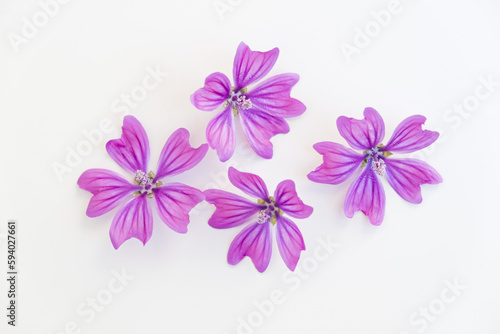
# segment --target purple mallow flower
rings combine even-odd
[[[228,176],[232,184],[250,196],[256,197],[258,201],[254,202],[242,197],[222,190],[209,189],[205,191],[206,201],[216,206],[216,210],[208,222],[210,226],[220,229],[230,228],[241,225],[249,221],[253,221],[238,234],[231,244],[228,253],[228,263],[235,266],[246,256],[250,257],[259,272],[265,271],[270,261],[272,250],[272,235],[271,227],[276,225],[276,238],[280,254],[288,268],[293,271],[300,257],[301,251],[305,250],[305,245],[301,234],[296,224],[284,216],[285,213],[292,217],[302,219],[309,217],[313,213],[313,208],[303,203],[296,193],[294,181],[286,180],[278,184],[273,196],[269,195],[266,185],[260,177],[253,174],[241,172],[230,166]]]
[[[137,238],[145,245],[152,235],[153,223],[153,214],[147,199],[153,199],[160,218],[173,230],[180,233],[186,233],[189,220],[189,211],[205,198],[203,193],[198,189],[179,183],[162,183],[165,178],[179,174],[196,166],[204,157],[208,149],[208,145],[204,144],[197,148],[191,147],[189,143],[189,132],[185,129],[181,128],[175,131],[166,142],[159,159],[156,173],[148,171],[149,145],[147,134],[139,121],[132,116],[125,116],[121,138],[109,141],[106,146],[108,153],[115,162],[128,172],[133,173],[129,181],[116,173],[105,169],[91,169],[84,172],[78,180],[78,185],[93,194],[86,212],[88,217],[96,217],[106,213],[125,202],[115,215],[110,228],[110,235],[113,246],[116,250],[125,241],[133,237]]]
[[[212,111],[222,105],[224,109],[209,122],[206,131],[207,140],[210,147],[216,150],[220,161],[227,161],[234,153],[236,141],[235,136],[235,124],[232,118],[239,116],[245,137],[254,151],[261,157],[269,159],[273,156],[273,146],[270,140],[276,134],[289,132],[289,127],[284,118],[299,116],[307,109],[302,102],[290,97],[291,88],[299,81],[299,75],[292,73],[280,74],[267,79],[251,89],[247,88],[267,75],[274,65],[279,55],[279,49],[275,48],[267,52],[252,51],[245,43],[241,42],[237,50],[233,65],[233,74],[234,86],[232,86],[227,76],[219,72],[213,73],[206,78],[204,87],[197,90],[191,97],[192,104],[197,108],[204,111]]]
[[[307,175],[310,180],[321,183],[339,184],[351,177],[361,165],[361,173],[350,186],[347,192],[344,205],[344,211],[347,217],[352,218],[356,211],[361,211],[368,216],[372,225],[380,225],[383,220],[385,209],[385,194],[379,176],[385,176],[393,189],[406,201],[417,204],[422,202],[420,184],[437,184],[442,182],[442,177],[428,164],[420,160],[407,158],[401,159],[390,157],[393,153],[411,153],[427,147],[437,140],[439,133],[434,131],[422,130],[422,126],[425,122],[426,118],[420,115],[415,115],[407,118],[398,125],[392,136],[386,145],[381,144],[385,134],[385,127],[382,117],[374,108],[365,108],[364,113],[364,120],[359,120],[342,116],[337,119],[337,126],[341,135],[353,149],[360,150],[362,154],[356,152],[339,144],[331,142],[321,142],[314,145],[315,150],[323,156],[323,164]]]

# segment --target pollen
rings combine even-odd
[[[240,109],[246,110],[252,108],[252,103],[250,99],[247,99],[245,95],[240,95],[235,102],[235,104],[239,110]]]
[[[385,175],[385,172],[386,168],[384,160],[380,159],[373,161],[371,167],[378,175],[383,176]]]
[[[141,190],[135,192],[134,195],[136,197],[141,195],[146,194],[148,198],[153,198],[154,194],[153,190],[163,185],[162,181],[157,181],[153,183],[155,177],[155,173],[151,171],[147,174],[141,170],[137,170],[134,177],[134,184],[142,186]]]

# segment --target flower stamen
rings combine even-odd
[[[157,181],[156,183],[152,183],[155,177],[155,173],[151,171],[147,174],[141,170],[137,170],[134,177],[134,184],[142,186],[142,190],[134,192],[134,198],[143,194],[146,194],[148,198],[153,198],[154,194],[153,189],[154,189],[163,185],[162,181]]]

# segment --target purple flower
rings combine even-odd
[[[253,174],[241,172],[230,166],[228,176],[232,184],[247,194],[258,199],[255,203],[240,196],[225,191],[211,189],[205,191],[206,201],[216,206],[216,210],[209,220],[209,225],[215,228],[222,229],[238,226],[252,220],[254,221],[244,228],[236,237],[231,244],[228,253],[228,263],[235,266],[246,256],[250,257],[259,272],[265,271],[270,261],[272,249],[271,226],[276,225],[276,238],[280,254],[288,268],[293,271],[297,264],[301,251],[305,250],[305,245],[301,234],[294,222],[284,216],[284,212],[292,217],[302,219],[309,217],[313,213],[313,208],[303,203],[296,193],[294,181],[286,180],[278,184],[273,196],[269,195],[266,185],[260,177]]]
[[[275,48],[267,52],[252,51],[245,43],[241,42],[237,50],[233,65],[233,74],[234,86],[232,86],[227,76],[219,72],[213,73],[206,78],[204,87],[197,90],[191,97],[192,104],[197,108],[204,111],[213,111],[221,105],[225,109],[210,121],[206,130],[207,141],[211,148],[216,150],[220,161],[227,161],[234,153],[236,141],[235,136],[235,125],[232,118],[239,115],[244,134],[252,149],[260,156],[267,159],[273,158],[273,146],[270,139],[278,133],[289,133],[289,127],[284,118],[299,116],[307,109],[302,102],[290,97],[291,88],[299,81],[299,75],[292,73],[280,74],[267,79],[249,91],[248,86],[258,81],[267,75],[274,65],[278,57],[279,49]]]
[[[425,122],[426,118],[420,115],[415,115],[407,118],[400,123],[386,145],[381,144],[385,134],[385,125],[379,113],[374,108],[365,108],[364,113],[364,120],[359,120],[342,116],[337,119],[337,126],[341,135],[353,149],[360,150],[362,154],[356,152],[339,144],[330,142],[321,142],[314,145],[315,150],[323,156],[323,164],[307,175],[310,180],[321,183],[339,184],[345,181],[361,166],[362,170],[360,174],[349,187],[344,204],[344,211],[347,217],[352,218],[356,211],[361,211],[368,216],[372,225],[380,225],[383,220],[385,208],[385,193],[378,176],[386,176],[388,182],[399,195],[408,202],[417,204],[422,202],[420,184],[437,184],[442,182],[442,177],[428,164],[420,160],[407,158],[403,159],[388,158],[394,153],[411,153],[427,147],[437,140],[439,133],[434,131],[422,130],[422,126]]]
[[[152,235],[153,223],[153,214],[147,199],[153,199],[158,213],[163,222],[173,230],[180,233],[186,233],[189,220],[189,211],[205,198],[203,193],[198,189],[179,183],[164,183],[160,180],[179,174],[196,166],[204,157],[208,149],[207,143],[195,149],[189,145],[189,132],[185,129],[181,128],[175,131],[167,141],[161,153],[158,163],[157,172],[148,171],[149,149],[148,137],[141,123],[134,116],[125,116],[121,138],[109,141],[106,146],[107,151],[113,160],[124,169],[132,174],[131,182],[114,172],[103,169],[91,169],[84,172],[78,180],[78,185],[93,194],[88,206],[86,214],[90,217],[96,217],[106,213],[125,202],[115,215],[110,228],[110,235],[113,246],[116,250],[125,241],[133,237],[139,239],[145,245]]]

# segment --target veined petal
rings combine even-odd
[[[266,200],[269,196],[268,190],[265,183],[259,176],[254,174],[241,172],[234,168],[235,167],[230,167],[228,173],[228,177],[231,183],[236,187],[241,190],[245,193],[256,198]]]
[[[195,188],[179,183],[170,183],[154,189],[154,193],[155,205],[158,213],[163,222],[173,230],[179,233],[187,233],[187,226],[190,222],[189,215],[190,210],[196,206],[200,202],[204,200],[204,196],[203,192]]]
[[[361,211],[368,216],[371,224],[375,225],[379,225],[382,223],[385,211],[385,195],[383,187],[380,181],[372,168],[370,168],[371,164],[371,160],[369,160],[367,166],[351,185],[346,195],[344,206],[344,212],[348,218],[352,218],[356,211]]]
[[[123,168],[131,173],[135,174],[137,170],[141,170],[147,173],[147,166],[149,158],[149,144],[147,135],[141,123],[133,116],[129,115],[124,117],[122,129],[122,135],[120,139],[111,140],[107,142],[106,147],[108,153],[114,161],[118,163]]]
[[[145,194],[132,199],[121,208],[114,217],[110,230],[110,235],[112,243],[115,249],[119,248],[123,242],[133,237],[137,238],[145,245],[152,235],[153,223],[152,211],[147,202]]]
[[[246,256],[250,257],[256,268],[260,272],[264,272],[267,268],[270,261],[272,251],[271,224],[267,223],[262,224],[256,223],[252,223],[244,228],[231,243],[228,253],[228,263],[232,265],[236,265]]]
[[[217,154],[221,162],[227,161],[234,153],[236,142],[235,135],[235,131],[232,112],[231,109],[231,103],[226,108],[209,122],[206,131],[206,135],[209,146],[217,151]]]
[[[209,225],[214,228],[223,229],[238,226],[247,222],[256,217],[257,212],[267,207],[254,202],[252,202],[240,196],[222,190],[210,189],[204,191],[205,197],[207,202],[216,206],[216,210],[211,217],[208,222]]]
[[[301,199],[298,196],[295,187],[295,183],[291,180],[285,180],[280,182],[275,190],[274,195],[277,206],[289,215],[295,218],[303,219],[308,217],[313,213],[313,208],[303,203]]]
[[[337,126],[340,133],[343,137],[353,149],[362,150],[372,149],[382,142],[385,135],[385,126],[382,118],[378,112],[374,109],[369,107],[364,109],[364,119],[360,120],[343,116],[339,117],[337,120]]]
[[[213,73],[206,78],[204,87],[198,89],[195,93],[191,95],[191,102],[197,109],[205,111],[212,111],[222,104],[228,99],[231,89],[231,84],[227,76],[219,72],[215,72],[217,73]]]
[[[91,169],[84,172],[77,181],[79,187],[90,192],[94,195],[91,199],[88,206],[86,214],[90,217],[96,217],[108,212],[118,206],[127,196],[140,189],[141,187],[131,183],[115,172],[103,169]]]
[[[256,82],[265,76],[273,67],[279,55],[279,49],[275,48],[269,51],[265,52],[252,51],[245,43],[241,42],[238,47],[233,65],[233,75],[235,86],[235,92],[236,92],[252,83]]]
[[[417,159],[398,159],[388,158],[385,159],[386,171],[386,176],[388,181],[391,186],[402,198],[411,203],[417,204],[422,202],[422,199],[420,185],[425,184],[437,184],[443,181],[441,176],[435,169],[425,162]]]
[[[422,127],[426,120],[425,116],[415,115],[407,118],[398,125],[391,138],[383,150],[386,151],[401,153],[411,153],[427,147],[436,141],[439,137],[439,133],[434,131],[423,130]]]
[[[294,222],[283,216],[279,215],[277,218],[277,223],[276,238],[279,251],[282,258],[287,266],[291,271],[295,270],[298,260],[299,260],[301,251],[306,250],[303,238],[300,231]]]
[[[313,148],[319,153],[323,155],[323,164],[307,175],[310,180],[318,183],[339,184],[345,181],[357,170],[364,159],[365,156],[356,152],[337,143],[329,142],[322,142],[314,144]]]
[[[171,176],[179,174],[192,168],[198,164],[203,159],[208,149],[208,144],[203,144],[196,148],[192,147],[189,142],[189,131],[183,128],[179,128],[169,137],[162,150],[158,163],[157,172],[154,180],[159,180],[166,176]]]
[[[306,109],[305,105],[298,100],[290,97],[290,93],[293,86],[297,83],[300,78],[298,74],[291,73],[287,73],[274,76],[258,84],[252,91],[247,93],[246,97],[250,99],[253,105],[259,109],[274,115],[286,118],[289,117],[293,117],[301,115]]]
[[[270,141],[271,138],[277,134],[284,134],[289,132],[289,127],[287,123],[283,118],[271,115],[265,112],[255,108],[244,110],[240,110],[242,128],[246,138],[253,150],[260,156],[267,159],[273,158],[273,145]]]

